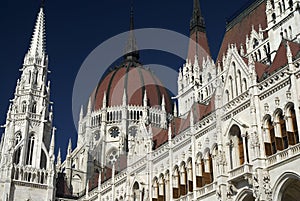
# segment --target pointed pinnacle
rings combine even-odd
[[[171,124],[169,124],[168,131],[168,140],[171,141],[172,139],[172,133]]]
[[[45,55],[46,51],[45,32],[45,18],[43,10],[43,8],[42,6],[38,14],[38,15],[34,29],[33,35],[31,41],[30,47],[28,53],[29,55],[33,57],[37,56],[42,57],[40,56]]]
[[[71,137],[69,140],[67,152],[67,155],[71,155],[72,149],[72,144]]]

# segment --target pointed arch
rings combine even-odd
[[[133,201],[139,201],[141,199],[140,190],[140,186],[138,182],[136,181],[133,186],[133,191],[132,189],[133,193],[132,191],[133,198]]]
[[[283,109],[277,108],[274,113],[273,115],[274,119],[275,127],[275,132],[276,142],[277,150],[282,150],[287,148],[288,146],[288,139],[287,134],[286,123],[284,115],[282,110]]]
[[[287,128],[288,144],[290,145],[294,145],[298,143],[299,143],[299,139],[298,126],[297,119],[295,111],[294,104],[290,102],[286,104],[285,109],[286,118]]]
[[[25,101],[23,101],[21,105],[21,109],[22,113],[26,113],[27,109],[27,102]]]
[[[29,136],[27,144],[27,150],[26,165],[32,165],[33,157],[35,142],[35,134],[33,131]]]
[[[18,131],[17,133],[16,131],[15,138],[15,145],[14,158],[13,160],[15,164],[19,164],[20,163],[20,159],[22,150],[22,146],[20,144],[22,139],[22,135],[20,131]]]
[[[265,151],[267,157],[268,156],[275,154],[277,152],[276,139],[275,134],[274,125],[271,119],[271,116],[269,115],[265,115],[265,116],[263,119],[264,138]]]
[[[284,172],[277,180],[274,185],[273,196],[272,195],[273,200],[280,201],[290,200],[293,201],[297,201],[300,196],[300,176],[298,173],[292,172]]]
[[[229,142],[230,165],[231,169],[239,166],[244,164],[246,160],[245,151],[245,149],[242,136],[241,130],[239,126],[235,124],[233,124],[230,129],[229,132]]]
[[[180,175],[179,168],[176,164],[175,167],[173,169],[173,182],[172,186],[173,190],[173,198],[175,199],[180,197]]]

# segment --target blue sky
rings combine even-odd
[[[74,81],[80,66],[92,50],[106,40],[129,29],[129,22],[130,0],[90,1],[52,0],[46,1],[45,12],[46,16],[47,50],[50,60],[49,69],[53,72],[48,76],[52,83],[51,94],[51,99],[54,103],[54,124],[57,128],[57,143],[56,150],[61,147],[63,156],[65,155],[68,139],[72,138],[74,148],[77,137],[72,115],[72,93]],[[16,0],[14,1],[2,1],[0,8],[0,22],[1,26],[0,37],[1,52],[0,57],[0,77],[1,81],[0,90],[0,124],[4,125],[10,98],[12,100],[17,78],[19,78],[24,56],[28,49],[36,17],[41,0]],[[154,0],[148,1],[144,0],[134,1],[135,12],[135,28],[160,28],[169,29],[187,35],[189,34],[189,24],[192,13],[193,0]],[[217,0],[213,1],[201,0],[201,9],[206,22],[208,40],[213,59],[217,56],[225,32],[226,20],[250,0]],[[154,51],[143,51],[140,58],[144,64],[153,63],[170,66],[177,69],[183,64],[182,60],[167,54],[163,58]],[[107,68],[107,66],[102,66],[100,61],[98,67]],[[83,105],[88,101],[83,100]]]

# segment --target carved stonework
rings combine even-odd
[[[227,200],[232,200],[232,197],[237,194],[237,190],[235,186],[233,184],[229,183],[227,187],[227,191],[226,196],[227,196]]]
[[[255,132],[250,136],[252,136],[251,139],[251,148],[259,148],[260,147],[258,134]]]
[[[219,170],[219,174],[224,174],[225,172],[225,167],[227,164],[226,159],[225,152],[224,152],[220,150],[216,158],[217,165]]]
[[[265,200],[270,201],[272,201],[272,190],[270,182],[270,177],[266,172],[263,177],[263,185]]]
[[[253,182],[252,180],[253,185],[252,183],[253,187],[253,196],[255,199],[255,201],[259,201],[261,196],[260,190],[259,181],[257,173],[256,172],[253,176]]]

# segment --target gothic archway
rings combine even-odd
[[[275,185],[274,191],[273,200],[282,201],[298,201],[300,196],[300,177],[298,174],[290,172],[286,173],[284,173],[278,180]]]
[[[245,189],[241,191],[238,195],[236,199],[236,201],[255,201],[255,198],[253,196],[252,191],[248,190],[249,189]]]

